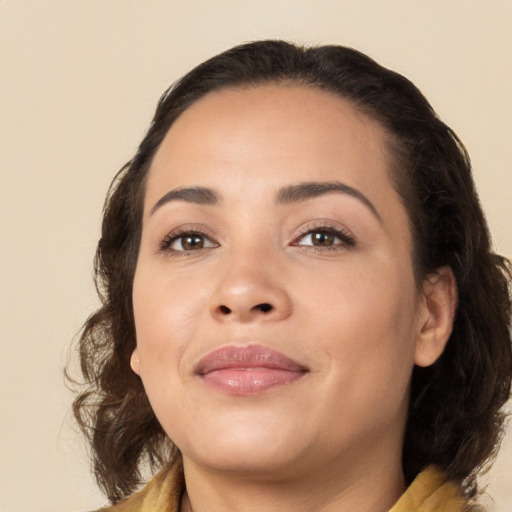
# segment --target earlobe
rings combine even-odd
[[[132,353],[130,360],[130,365],[132,370],[135,374],[140,376],[140,362],[139,357],[138,350],[136,347]]]
[[[448,267],[441,267],[436,273],[425,280],[423,290],[424,295],[423,299],[426,310],[426,319],[423,317],[415,352],[415,364],[424,367],[430,366],[440,357],[444,350],[452,331],[457,301],[457,291],[456,282],[452,270]]]

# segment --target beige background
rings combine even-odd
[[[511,157],[512,81],[512,0],[260,0],[256,1],[162,0],[0,0],[0,80],[1,142],[0,153],[1,263],[1,333],[0,512],[70,512],[90,509],[105,502],[89,477],[86,452],[79,436],[73,430],[68,411],[72,397],[63,384],[62,370],[72,338],[97,303],[91,278],[93,254],[99,231],[100,213],[105,191],[114,172],[130,157],[150,120],[157,98],[167,85],[200,61],[239,42],[266,37],[281,37],[301,42],[340,43],[360,49],[412,79],[465,142],[473,158],[476,178],[499,252],[512,257]],[[490,477],[489,491],[495,498],[495,511],[512,511],[512,441],[509,436]]]

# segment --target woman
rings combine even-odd
[[[508,261],[492,253],[487,226],[473,185],[468,156],[455,134],[439,120],[426,100],[409,81],[354,50],[336,46],[304,48],[280,41],[262,41],[234,48],[198,66],[163,95],[151,125],[134,158],[118,173],[107,199],[95,266],[103,305],[87,322],[81,338],[80,355],[87,388],[75,401],[75,415],[91,442],[95,474],[116,511],[221,511],[463,511],[476,504],[476,473],[498,448],[504,418],[500,410],[509,397],[512,368]],[[133,495],[147,470],[162,469],[143,490]]]

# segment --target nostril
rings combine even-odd
[[[263,303],[258,305],[254,307],[259,310],[264,313],[270,312],[273,308],[273,306],[267,303]]]
[[[231,309],[226,306],[222,305],[221,305],[219,309],[224,314],[229,314],[231,313]]]

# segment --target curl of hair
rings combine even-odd
[[[95,259],[95,281],[103,305],[86,322],[78,345],[84,386],[74,403],[74,415],[91,444],[94,470],[98,483],[113,504],[129,496],[141,482],[144,463],[154,469],[177,460],[179,453],[166,436],[150,406],[139,377],[130,370],[130,357],[136,343],[132,297],[132,286],[140,240],[145,182],[154,154],[174,121],[187,107],[207,93],[221,89],[251,87],[268,83],[303,86],[326,90],[353,103],[363,113],[380,123],[387,133],[392,160],[389,173],[409,215],[413,241],[413,262],[417,281],[435,277],[437,268],[450,266],[457,283],[458,303],[453,330],[444,354],[429,368],[414,367],[403,455],[404,472],[409,483],[426,465],[437,464],[471,496],[476,492],[475,474],[496,453],[505,420],[501,409],[509,397],[512,377],[510,267],[508,260],[493,253],[488,229],[473,183],[469,156],[455,133],[441,121],[416,87],[404,77],[383,67],[360,52],[340,46],[301,47],[282,41],[261,41],[235,47],[199,65],[165,92],[158,104],[155,116],[134,158],[115,177],[106,200],[101,235]]]

